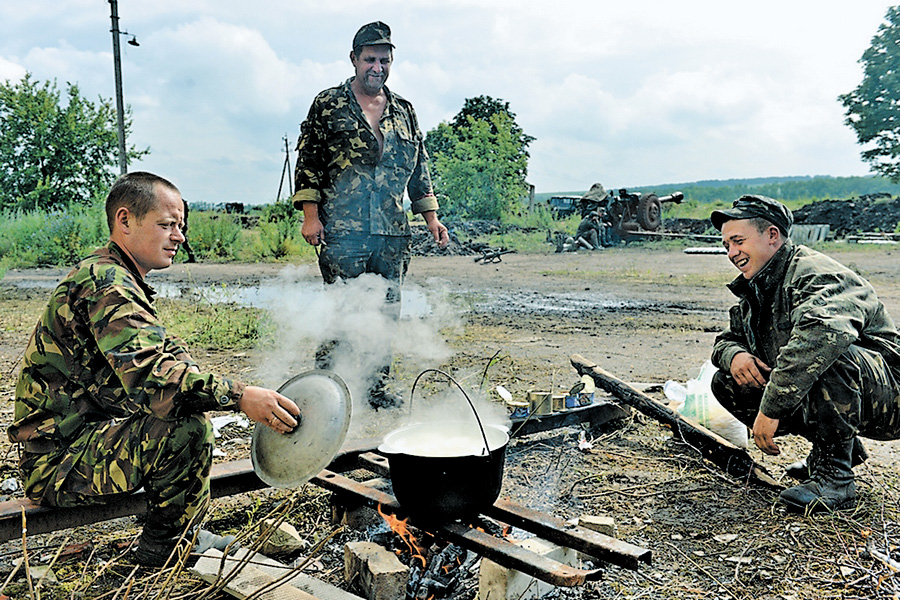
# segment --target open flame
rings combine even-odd
[[[407,547],[412,557],[421,561],[423,568],[427,565],[425,555],[425,550],[418,545],[418,540],[409,529],[407,525],[407,519],[399,519],[396,515],[384,513],[380,503],[377,508],[377,512],[385,521],[391,530],[397,534]]]

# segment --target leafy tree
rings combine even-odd
[[[86,204],[105,191],[115,178],[118,152],[116,113],[112,103],[102,97],[95,103],[83,98],[77,85],[67,84],[66,101],[63,106],[55,81],[38,84],[29,73],[18,84],[0,84],[0,203],[6,208],[36,209],[45,210],[60,207],[69,203]],[[147,155],[148,150],[136,150],[133,146],[127,150],[131,160]],[[126,133],[130,130],[131,120],[126,118]]]
[[[895,183],[900,181],[900,7],[890,7],[885,16],[887,23],[883,23],[859,62],[864,66],[863,80],[856,89],[838,97],[846,109],[845,121],[856,133],[860,144],[870,147],[862,152],[861,158],[871,165],[874,171],[883,175]]]
[[[478,218],[497,219],[511,210],[527,191],[526,177],[529,155],[526,149],[535,138],[526,134],[517,123],[508,103],[487,96],[465,99],[463,108],[450,123],[443,122],[426,134],[426,146],[432,158],[431,164],[437,191],[441,200],[442,212],[460,218]]]
[[[468,125],[455,131],[455,137],[447,136],[454,141],[452,149],[437,154],[434,161],[435,171],[435,186],[440,193],[442,206],[452,215],[462,218],[498,219],[510,211],[526,192],[526,185],[523,175],[527,170],[527,155],[520,151],[511,118],[505,113],[496,113],[487,121],[468,117]],[[453,129],[450,125],[443,123],[438,128]]]

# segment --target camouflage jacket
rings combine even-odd
[[[80,262],[56,287],[27,347],[16,389],[14,421],[7,431],[12,442],[33,442],[60,447],[78,435],[86,423],[126,417],[141,411],[166,419],[213,409],[235,410],[245,384],[196,372],[196,365],[181,339],[168,335],[158,318],[153,305],[154,290],[145,283],[132,262],[115,243],[110,242]]]
[[[589,234],[591,230],[600,231],[601,226],[599,222],[594,222],[590,217],[582,219],[577,229],[575,237],[577,238],[581,236]]]
[[[388,100],[379,125],[384,138],[384,151],[379,157],[379,144],[351,88],[352,77],[341,85],[321,92],[313,102],[306,120],[302,124],[297,147],[298,157],[295,173],[295,193],[292,198],[295,207],[301,210],[303,202],[316,202],[319,206],[319,215],[326,232],[326,241],[330,234],[348,232],[397,236],[411,235],[403,205],[404,190],[412,201],[411,210],[415,214],[439,208],[433,193],[424,141],[413,107],[408,101],[384,88]]]
[[[828,368],[853,344],[879,352],[897,377],[900,373],[900,336],[894,323],[870,284],[854,272],[825,255],[788,241],[750,281],[740,276],[727,286],[740,300],[730,311],[730,325],[716,338],[711,361],[720,369],[728,371],[735,354],[748,351],[773,369],[763,394],[760,410],[769,418],[782,418],[798,407],[813,385]]]

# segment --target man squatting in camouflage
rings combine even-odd
[[[7,431],[11,441],[19,443],[21,468],[26,496],[45,505],[63,507],[109,502],[144,487],[148,503],[147,518],[135,552],[136,561],[148,566],[163,566],[184,532],[195,541],[195,552],[212,546],[223,550],[232,540],[198,528],[209,504],[209,477],[213,446],[212,427],[205,410],[240,410],[255,422],[266,423],[274,430],[285,434],[297,426],[298,406],[277,392],[200,372],[182,340],[167,333],[153,306],[154,290],[143,280],[150,270],[169,267],[183,240],[183,202],[178,189],[164,178],[136,171],[116,180],[105,202],[111,240],[79,263],[56,287],[28,345],[16,389],[14,421]]]
[[[772,437],[785,434],[801,435],[813,443],[808,459],[788,466],[787,474],[803,481],[781,492],[779,500],[790,508],[807,512],[855,507],[857,494],[852,469],[868,457],[858,436],[879,440],[900,439],[900,333],[870,284],[854,272],[826,256],[789,239],[793,216],[783,204],[762,196],[744,196],[735,201],[732,208],[712,212],[711,221],[721,233],[729,259],[742,273],[728,286],[740,301],[730,309],[730,324],[716,339],[711,360],[719,369],[712,380],[712,391],[721,404],[751,429],[755,443],[765,454],[776,455],[780,452]]]
[[[380,21],[362,26],[354,37],[350,59],[356,74],[339,86],[323,90],[313,102],[299,136],[293,205],[305,213],[301,233],[308,243],[321,249],[318,266],[326,284],[357,277],[366,272],[383,276],[389,284],[386,300],[388,316],[396,320],[400,310],[400,288],[411,257],[411,232],[403,206],[404,190],[409,194],[412,213],[423,215],[429,230],[441,248],[448,244],[448,232],[435,215],[439,205],[433,193],[423,138],[412,104],[385,87],[393,57],[390,28]],[[368,391],[369,401],[375,408],[397,404],[400,400],[385,390],[391,359],[388,349]],[[316,354],[316,367],[332,370],[338,341],[322,343]]]

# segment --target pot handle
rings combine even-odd
[[[490,455],[490,449],[485,430],[480,418],[475,408],[473,403],[459,383],[449,374],[439,369],[432,368],[422,371],[415,380],[411,389],[410,396],[410,408],[409,406],[410,420],[412,415],[412,401],[416,387],[421,377],[427,373],[432,372],[440,374],[444,376],[458,388],[468,403],[472,410],[480,430],[481,435],[484,443],[485,451],[485,456]]]

